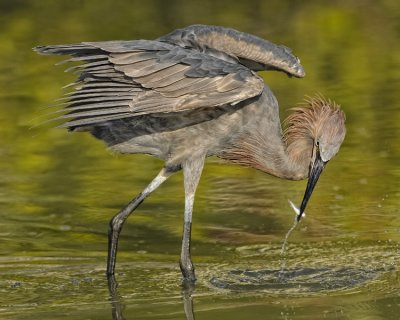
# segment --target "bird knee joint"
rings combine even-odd
[[[182,168],[181,164],[167,164],[165,167],[165,172],[169,174],[176,172],[182,169]]]
[[[122,229],[123,221],[124,220],[119,219],[116,217],[115,217],[111,219],[109,225],[110,231],[117,232],[118,232]]]

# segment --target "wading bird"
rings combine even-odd
[[[284,179],[297,180],[309,178],[298,218],[303,213],[319,176],[326,164],[338,151],[345,135],[345,115],[336,104],[319,97],[309,100],[295,109],[286,121],[285,132],[281,127],[277,100],[269,88],[255,72],[262,70],[278,70],[295,77],[303,77],[305,73],[298,58],[294,56],[288,48],[233,29],[216,26],[195,25],[176,30],[155,40],[88,42],[68,45],[40,46],[34,49],[43,54],[72,55],[67,61],[84,61],[81,65],[72,68],[80,73],[73,92],[68,94],[66,105],[55,118],[65,120],[61,126],[73,131],[87,131],[97,138],[104,140],[112,151],[124,153],[140,153],[152,155],[165,161],[165,166],[143,191],[132,200],[110,221],[107,275],[112,277],[115,269],[118,239],[125,220],[140,204],[149,195],[175,172],[183,169],[185,196],[184,222],[180,266],[185,281],[195,282],[195,272],[190,253],[190,243],[194,197],[206,157],[216,156],[234,163],[257,169]]]

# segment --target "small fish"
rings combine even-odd
[[[303,215],[305,218],[306,213],[304,211],[302,215],[300,215],[300,209],[296,207],[292,201],[290,200],[288,200],[289,203],[295,212],[296,214],[296,220],[298,223]]]
[[[281,249],[281,258],[282,256],[281,265],[281,269],[280,273],[279,278],[284,279],[282,278],[285,267],[286,262],[285,257],[286,248],[288,240],[290,235],[294,230],[298,224],[301,218],[304,215],[305,217],[305,213],[304,211],[302,216],[300,213],[300,209],[295,206],[292,201],[288,199],[288,201],[291,206],[295,212],[296,214],[294,222],[292,226],[287,233],[283,242]]]

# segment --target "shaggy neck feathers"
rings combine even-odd
[[[342,134],[339,132],[344,126],[344,114],[338,106],[334,103],[321,97],[306,100],[302,105],[292,109],[292,112],[284,122],[285,129],[283,133],[273,136],[258,131],[249,133],[239,140],[235,146],[223,158],[235,163],[254,168],[278,177],[294,180],[298,180],[307,178],[316,143],[323,133],[332,136]]]

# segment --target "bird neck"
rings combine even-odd
[[[291,142],[286,145],[286,151],[287,163],[285,172],[289,175],[288,179],[296,180],[300,180],[304,179],[308,177],[310,162],[312,158],[313,146],[313,140],[309,138],[299,138]],[[287,141],[286,136],[284,141]]]
[[[297,140],[289,145],[285,145],[284,138],[274,143],[265,143],[256,148],[260,151],[256,153],[248,153],[251,154],[250,166],[275,176],[286,179],[293,180],[301,180],[308,177],[309,166],[311,157],[312,147],[312,143],[306,140]]]
[[[223,158],[231,162],[256,169],[278,177],[290,180],[301,180],[308,177],[309,167],[312,152],[313,142],[309,139],[297,139],[286,145],[286,138],[281,134],[275,135],[259,133],[248,135],[242,140],[238,142],[234,148],[222,155]]]
[[[313,147],[313,142],[312,138],[307,130],[296,130],[298,124],[291,120],[290,116],[284,121],[295,124],[283,133],[279,117],[279,107],[272,93],[265,89],[263,94],[254,102],[243,108],[242,113],[250,116],[248,122],[243,125],[241,134],[234,138],[230,147],[226,148],[219,156],[224,159],[244,166],[251,167],[281,178],[292,180],[299,180],[307,178]]]
[[[291,180],[302,180],[308,177],[310,163],[312,156],[313,144],[313,140],[308,137],[301,137],[291,140],[279,130],[279,133],[271,134],[271,132],[257,132],[247,133],[243,138],[236,142],[234,147],[223,154],[221,158],[237,164],[257,169],[264,172],[280,178]]]

